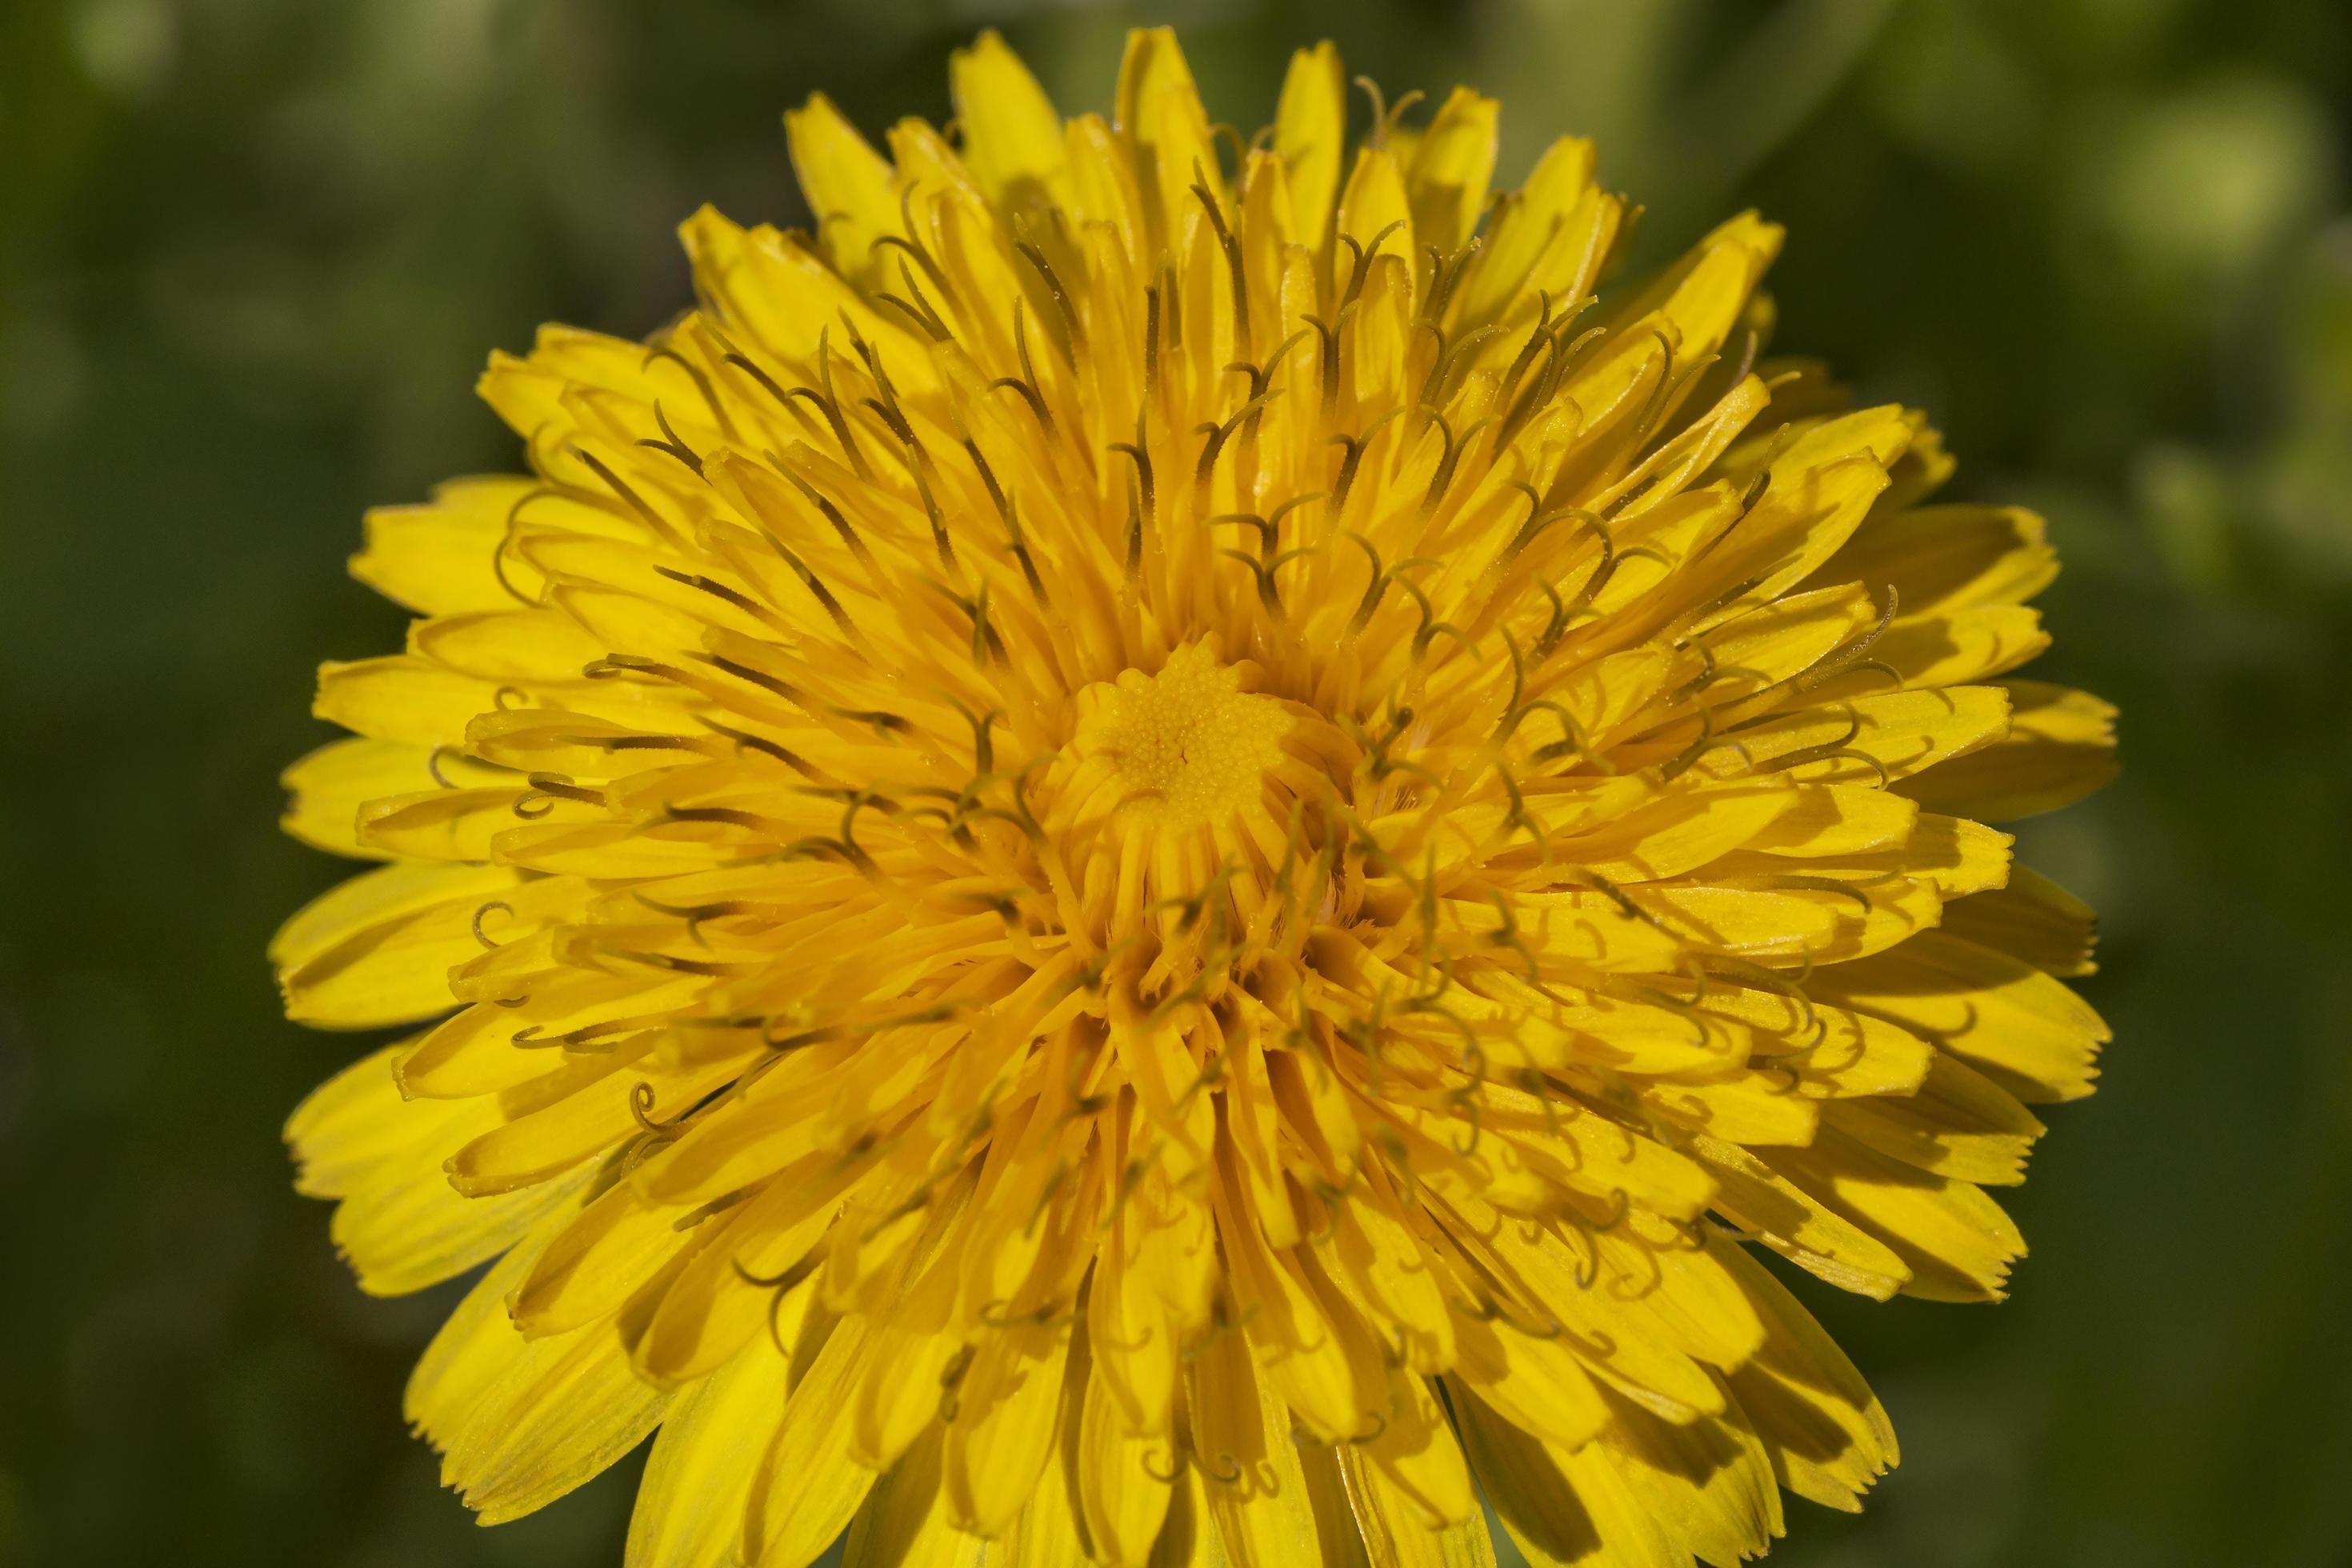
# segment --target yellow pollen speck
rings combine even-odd
[[[1122,803],[1148,808],[1163,826],[1175,829],[1208,826],[1226,819],[1257,801],[1265,773],[1281,762],[1281,742],[1295,722],[1275,698],[1239,690],[1239,669],[1218,662],[1214,647],[1205,640],[1178,647],[1156,676],[1131,669],[1096,689],[1097,705],[1081,725],[1076,739],[1079,751],[1103,758],[1122,787]]]

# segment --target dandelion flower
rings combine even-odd
[[[2023,1242],[1986,1188],[2020,1180],[2040,1104],[2088,1093],[2102,1024],[2057,978],[2088,972],[2091,917],[1982,825],[2063,805],[2110,771],[2109,709],[2011,672],[2046,643],[2030,599],[2056,570],[2036,518],[2000,507],[1921,504],[1950,464],[1918,414],[1847,405],[1816,364],[1761,357],[1777,227],[1740,216],[1656,279],[1610,283],[1632,220],[1580,140],[1554,144],[1517,192],[1492,195],[1496,103],[1460,89],[1418,123],[1381,104],[1351,146],[1343,68],[1328,44],[1295,57],[1269,132],[1221,139],[1169,32],[1132,36],[1110,117],[1064,119],[992,34],[953,60],[957,139],[910,119],[877,152],[821,96],[786,119],[817,237],[688,221],[698,306],[643,344],[553,328],[480,385],[528,447],[528,477],[469,479],[372,518],[356,574],[418,614],[404,652],[324,668],[316,710],[352,731],[289,771],[295,835],[378,865],[297,914],[274,946],[291,1016],[323,1027],[423,1029],[336,1077],[295,1114],[289,1134],[364,1289],[406,1292],[489,1264],[415,1371],[407,1413],[486,1522],[538,1509],[656,1433],[630,1534],[630,1563],[805,1565],[846,1530],[850,1562],[1489,1563],[1483,1499],[1537,1563],[1729,1563],[1783,1533],[1782,1491],[1848,1510],[1896,1455],[1882,1406],[1762,1254],[1866,1296],[1993,1300]]]

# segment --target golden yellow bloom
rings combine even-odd
[[[289,1131],[366,1289],[408,1291],[497,1258],[417,1367],[408,1412],[485,1521],[523,1514],[580,1484],[658,1427],[631,1533],[631,1563],[804,1565],[846,1528],[851,1563],[1491,1563],[1481,1492],[1537,1563],[1728,1563],[1782,1532],[1781,1490],[1849,1509],[1895,1454],[1881,1407],[1759,1252],[1866,1295],[1994,1300],[2023,1243],[1984,1185],[2019,1181],[2041,1103],[2086,1094],[2102,1024],[2056,977],[2089,970],[2090,915],[1979,824],[2063,805],[2109,771],[2108,708],[2009,672],[2045,645],[2029,599],[2056,570],[2037,519],[2008,509],[1918,504],[1950,466],[1918,415],[1846,408],[1815,365],[1759,359],[1778,228],[1742,216],[1658,279],[1601,289],[1629,223],[1580,141],[1555,144],[1519,191],[1490,200],[1496,104],[1459,89],[1416,132],[1385,110],[1350,153],[1343,68],[1329,45],[1296,57],[1270,132],[1242,148],[1216,136],[1169,33],[1131,38],[1112,120],[1061,117],[993,35],[954,60],[960,146],[909,120],[880,156],[820,97],[787,119],[818,240],[697,215],[685,226],[699,306],[643,345],[551,328],[527,359],[494,358],[481,390],[528,444],[530,478],[471,479],[372,519],[357,574],[420,614],[404,653],[325,668],[317,711],[355,731],[291,769],[293,833],[383,862],[298,914],[274,948],[292,1016],[331,1028],[439,1021],[331,1081]]]

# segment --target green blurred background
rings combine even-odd
[[[1147,15],[1084,4],[557,0],[0,0],[0,1563],[614,1564],[635,1466],[520,1524],[475,1531],[398,1418],[399,1382],[451,1297],[364,1300],[330,1252],[326,1210],[292,1194],[277,1126],[307,1088],[365,1044],[282,1024],[261,951],[273,924],[339,870],[274,832],[277,769],[324,736],[306,713],[312,665],[394,647],[400,619],[342,575],[363,508],[518,456],[468,386],[488,348],[522,346],[543,318],[637,335],[689,299],[670,227],[705,198],[742,219],[798,220],[777,112],[822,85],[866,126],[946,111],[944,55],[984,24],[1003,26],[1066,108],[1105,107],[1127,24],[1174,20],[1220,118],[1261,123],[1290,47],[1327,35],[1392,89],[1472,82],[1506,98],[1507,175],[1562,130],[1600,135],[1604,175],[1650,205],[1643,243],[1654,259],[1751,202],[1788,223],[1780,346],[1829,354],[1866,395],[1923,403],[1962,456],[1959,492],[2041,505],[2069,566],[2045,604],[2061,638],[2048,667],[2124,704],[2126,777],[2099,800],[2025,831],[2030,852],[2106,913],[2105,969],[2085,987],[2117,1030],[2101,1094],[2063,1110],[2016,1205],[2036,1250],[2000,1309],[1813,1300],[1885,1394],[1908,1456],[1859,1521],[1793,1502],[1788,1565],[2312,1565],[2352,1563],[2352,10],[2340,0],[1349,0],[1343,5],[1174,2]]]

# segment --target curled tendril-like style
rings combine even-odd
[[[483,930],[483,919],[493,910],[500,911],[511,918],[515,913],[513,906],[504,900],[493,900],[485,902],[475,910],[470,921],[472,933],[478,943],[486,950],[494,950],[501,944],[488,937]]]
[[[1790,683],[1798,690],[1812,690],[1855,663],[1885,633],[1899,612],[1899,589],[1894,583],[1887,584],[1887,601],[1875,624],[1853,642],[1834,649],[1792,678]],[[1892,674],[1899,685],[1903,678],[1880,661],[1871,661]]]
[[[1490,414],[1474,420],[1456,436],[1440,414],[1432,408],[1430,416],[1440,424],[1445,437],[1445,447],[1424,496],[1420,515],[1425,520],[1434,517],[1451,487],[1461,460],[1477,436],[1489,426],[1499,423],[1499,417]]]
[[[458,749],[445,742],[435,746],[428,752],[425,765],[426,771],[437,786],[444,790],[453,790],[458,787],[441,772],[441,763],[444,753],[448,752],[463,756]]]
[[[1637,1246],[1622,1250],[1640,1259],[1645,1268],[1646,1278],[1637,1278],[1632,1273],[1622,1269],[1613,1274],[1607,1286],[1608,1292],[1614,1300],[1631,1302],[1654,1293],[1665,1285],[1664,1267],[1653,1248],[1647,1246]]]
[[[1556,874],[1560,882],[1584,888],[1603,897],[1624,916],[1663,932],[1666,930],[1658,918],[1642,906],[1622,887],[1610,878],[1589,868],[1565,867]]]
[[[1246,347],[1252,340],[1246,268],[1241,244],[1232,230],[1219,204],[1207,184],[1205,174],[1196,158],[1193,166],[1195,179],[1190,189],[1204,210],[1225,258],[1229,270],[1234,340]]]
[[[1182,1479],[1185,1468],[1184,1461],[1172,1447],[1167,1448],[1164,1471],[1159,1460],[1162,1450],[1156,1446],[1145,1449],[1139,1460],[1139,1466],[1150,1478],[1162,1485],[1172,1486]]]
[[[1412,89],[1402,95],[1392,106],[1384,104],[1383,96],[1376,82],[1367,76],[1357,75],[1352,83],[1365,91],[1372,104],[1374,128],[1370,136],[1370,144],[1376,149],[1384,147],[1388,137],[1395,133],[1397,126],[1405,111],[1427,96],[1420,89]],[[1383,239],[1389,231],[1384,229],[1381,233]]]
[[[1579,1219],[1571,1227],[1583,1240],[1584,1247],[1576,1265],[1575,1280],[1579,1290],[1590,1290],[1598,1280],[1601,1264],[1600,1243],[1597,1237]]]
[[[1756,765],[1745,744],[1735,739],[1719,739],[1716,736],[1714,708],[1702,705],[1698,710],[1700,731],[1685,749],[1660,767],[1661,782],[1671,782],[1680,777],[1709,752],[1718,749],[1737,752],[1752,772]]]
[[[1800,748],[1773,758],[1753,769],[1759,773],[1780,773],[1815,762],[1837,760],[1860,761],[1873,769],[1881,789],[1885,788],[1891,780],[1884,761],[1852,745],[1862,730],[1862,716],[1851,702],[1839,704],[1844,709],[1848,723],[1845,732],[1834,741]]]
[[[1421,390],[1420,402],[1440,404],[1450,400],[1459,390],[1454,373],[1462,365],[1472,362],[1472,352],[1503,333],[1504,328],[1497,324],[1488,324],[1464,334],[1459,339],[1447,342],[1442,329],[1436,329],[1443,350],[1436,357]]]
[[[1049,1326],[1072,1315],[1071,1303],[1048,1302],[1039,1307],[1016,1312],[1011,1310],[1009,1302],[999,1300],[983,1303],[975,1313],[976,1320],[984,1326],[999,1330]]]
[[[1342,535],[1363,551],[1369,561],[1370,574],[1364,595],[1349,626],[1349,635],[1353,636],[1360,632],[1369,624],[1384,593],[1389,578],[1379,552],[1371,542],[1351,530]]]
[[[1538,310],[1537,320],[1528,327],[1528,336],[1498,383],[1500,395],[1507,395],[1513,392],[1538,357],[1552,341],[1556,324],[1552,317],[1553,302],[1549,290],[1538,288],[1536,292]]]
[[[1360,243],[1351,235],[1342,233],[1339,237],[1350,250],[1352,257],[1349,279],[1341,295],[1341,310],[1353,305],[1360,299],[1372,264],[1381,253],[1389,237],[1407,226],[1407,220],[1400,218],[1391,221],[1373,235],[1369,244]],[[1416,90],[1410,98],[1419,96]]]
[[[693,1113],[693,1107],[665,1121],[651,1115],[658,1096],[649,1081],[641,1080],[632,1086],[629,1100],[633,1117],[645,1132],[659,1140],[674,1139],[683,1129],[683,1124]]]
[[[1254,512],[1230,512],[1213,515],[1203,520],[1202,526],[1208,528],[1230,524],[1252,527],[1258,531],[1260,542],[1261,557],[1271,553],[1275,534],[1273,526],[1268,520]]]
[[[1423,658],[1432,641],[1441,632],[1450,636],[1461,647],[1474,658],[1481,658],[1476,643],[1452,622],[1433,619],[1433,607],[1426,592],[1401,573],[1405,563],[1401,563],[1392,574],[1392,580],[1414,600],[1421,613],[1421,623],[1412,640],[1411,646],[1415,662]]]
[[[1686,956],[1685,963],[1703,989],[1709,971],[1719,971],[1748,984],[1777,992],[1797,1005],[1801,1012],[1802,1026],[1811,1030],[1819,1021],[1816,1008],[1803,987],[1813,967],[1813,956],[1809,948],[1802,953],[1803,966],[1795,977],[1726,953],[1696,951]]]
[[[640,437],[634,443],[638,447],[661,451],[676,459],[698,479],[703,475],[703,458],[677,436],[670,425],[661,401],[656,397],[652,405],[657,427],[662,431],[660,437]]]
[[[1513,1318],[1505,1319],[1519,1332],[1532,1339],[1547,1342],[1559,1340],[1568,1336],[1568,1327],[1560,1319],[1547,1313],[1537,1315],[1538,1321],[1530,1322]]]
[[[1221,1485],[1230,1486],[1238,1485],[1246,1474],[1245,1468],[1238,1458],[1229,1453],[1220,1453],[1212,1459],[1202,1459],[1196,1454],[1196,1461],[1210,1480]]]
[[[1328,438],[1326,444],[1343,447],[1341,464],[1330,488],[1327,516],[1336,521],[1343,515],[1364,455],[1379,433],[1405,412],[1402,407],[1392,407],[1370,422],[1359,435],[1338,434]],[[1326,337],[1327,354],[1336,365],[1337,335]],[[1316,318],[1306,318],[1320,331],[1326,331]]]
[[[1613,774],[1618,771],[1615,763],[1592,746],[1577,717],[1562,704],[1553,699],[1536,699],[1523,704],[1529,712],[1540,711],[1549,713],[1557,721],[1560,730],[1559,739],[1538,748],[1532,753],[1532,760],[1539,763],[1573,754],[1584,764],[1603,774]]]

